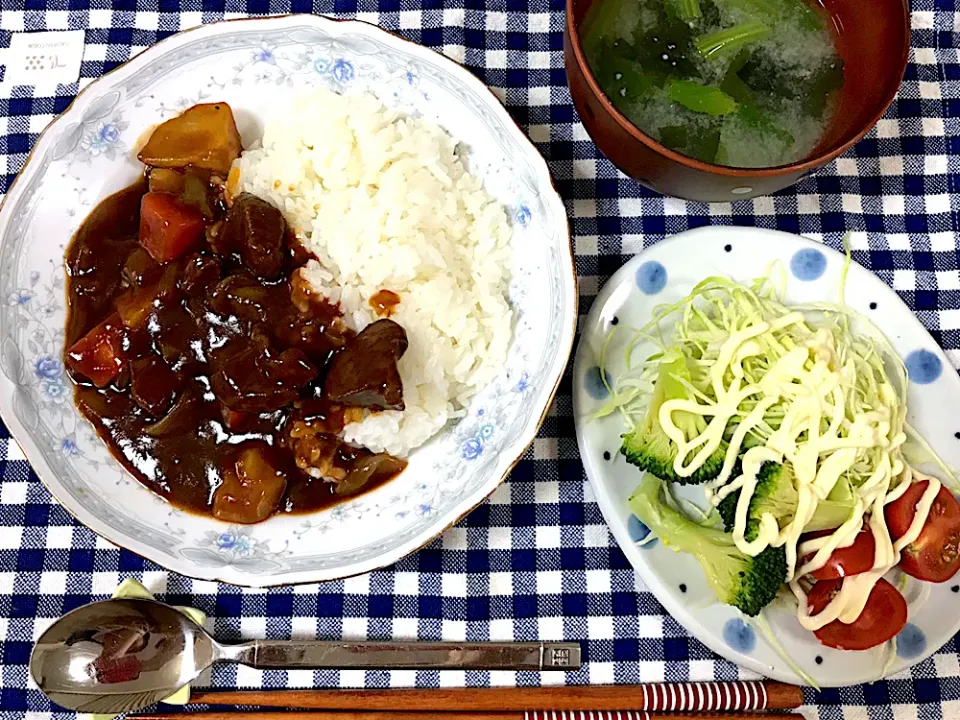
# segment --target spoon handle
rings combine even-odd
[[[224,658],[257,668],[312,668],[433,669],[528,670],[577,670],[581,663],[581,649],[578,643],[495,643],[421,642],[415,643],[257,640],[233,646],[222,646]]]

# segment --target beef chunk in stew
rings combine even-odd
[[[216,248],[222,252],[238,252],[244,264],[263,280],[276,280],[282,274],[288,254],[285,235],[286,227],[282,214],[276,207],[252,194],[244,193],[236,198],[216,239]]]
[[[202,295],[220,281],[222,270],[220,262],[214,257],[209,255],[195,254],[188,259],[184,267],[183,274],[180,280],[180,287],[187,295]]]
[[[131,395],[136,404],[149,415],[155,417],[162,417],[172,405],[175,400],[181,384],[180,378],[169,368],[163,360],[152,354],[136,360],[131,365]]]
[[[231,410],[242,412],[268,412],[279,409],[289,404],[299,396],[299,391],[315,378],[318,372],[301,351],[294,348],[279,352],[255,338],[250,346],[227,359],[211,377],[211,387],[216,397]]]
[[[402,382],[397,367],[397,362],[407,349],[408,343],[405,331],[397,323],[383,318],[369,325],[348,343],[346,347],[332,359],[324,384],[324,392],[330,401],[353,407],[360,407],[375,410],[403,410]]]

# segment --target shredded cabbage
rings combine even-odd
[[[775,321],[799,310],[808,319],[759,333],[751,339],[750,355],[731,359],[723,374],[723,387],[730,387],[735,371],[742,376],[741,387],[758,386],[776,362],[797,348],[809,347],[811,356],[803,365],[809,372],[820,359],[826,362],[827,370],[835,375],[842,393],[843,414],[839,437],[847,437],[855,418],[874,411],[887,415],[895,432],[886,443],[867,448],[843,475],[855,488],[868,481],[881,455],[905,440],[896,434],[902,432],[906,382],[906,370],[881,334],[874,338],[849,333],[843,325],[854,312],[840,306],[817,305],[785,307],[764,278],[746,286],[724,278],[714,277],[702,281],[681,302],[655,309],[654,320],[634,332],[625,344],[623,368],[609,386],[610,398],[593,416],[602,417],[619,410],[632,429],[645,413],[662,353],[668,350],[682,352],[691,368],[700,370],[689,388],[702,406],[698,411],[707,416],[720,402],[708,372],[715,367],[724,344],[739,331]],[[761,421],[749,428],[742,441],[728,450],[735,457],[747,440],[765,442],[779,429],[801,387],[782,386],[783,396],[763,410]],[[754,394],[739,402],[725,427],[724,439],[731,441],[740,422],[757,408],[760,398]],[[669,346],[647,331],[678,315]],[[642,338],[658,343],[662,351],[634,363],[633,354]],[[610,364],[608,355],[619,328],[608,334],[601,351],[600,364],[605,384]],[[823,415],[818,426],[822,434],[830,430],[830,416]],[[894,378],[888,377],[883,355],[892,359]]]
[[[819,685],[811,675],[802,669],[799,665],[785,649],[771,629],[766,618],[766,612],[762,611],[754,620],[764,637],[777,654],[782,659],[788,664],[793,671],[804,683],[817,690],[821,689]]]

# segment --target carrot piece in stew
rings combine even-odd
[[[150,192],[144,195],[141,204],[139,239],[141,244],[157,262],[168,262],[183,255],[195,247],[204,236],[205,225],[203,216],[200,211],[187,205],[171,194]]]
[[[127,366],[129,359],[124,349],[126,329],[118,314],[114,313],[103,322],[95,327],[70,347],[67,353],[67,364],[74,372],[87,378],[98,387],[105,387]]]

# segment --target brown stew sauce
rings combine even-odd
[[[387,289],[381,289],[372,295],[368,303],[378,317],[391,317],[395,311],[396,306],[400,303],[401,299],[399,295]]]
[[[254,196],[239,196],[229,211],[223,200],[223,183],[209,170],[151,169],[136,183],[102,201],[87,217],[66,250],[68,313],[66,325],[66,364],[76,384],[75,402],[117,459],[143,484],[180,508],[234,522],[258,522],[274,512],[309,513],[381,485],[404,469],[405,461],[345,444],[335,436],[362,412],[403,407],[395,363],[406,348],[406,334],[390,320],[381,320],[357,336],[342,323],[340,310],[312,294],[297,270],[308,258],[277,212]],[[204,238],[189,251],[165,263],[155,261],[142,242],[141,209],[148,192],[159,190],[173,195],[203,212]],[[108,382],[91,363],[92,355],[99,364],[117,362]],[[99,334],[113,339],[90,350],[88,337]],[[335,387],[331,387],[327,372],[341,354]],[[331,402],[328,397],[353,398],[354,406]],[[369,376],[381,367],[383,378]]]

